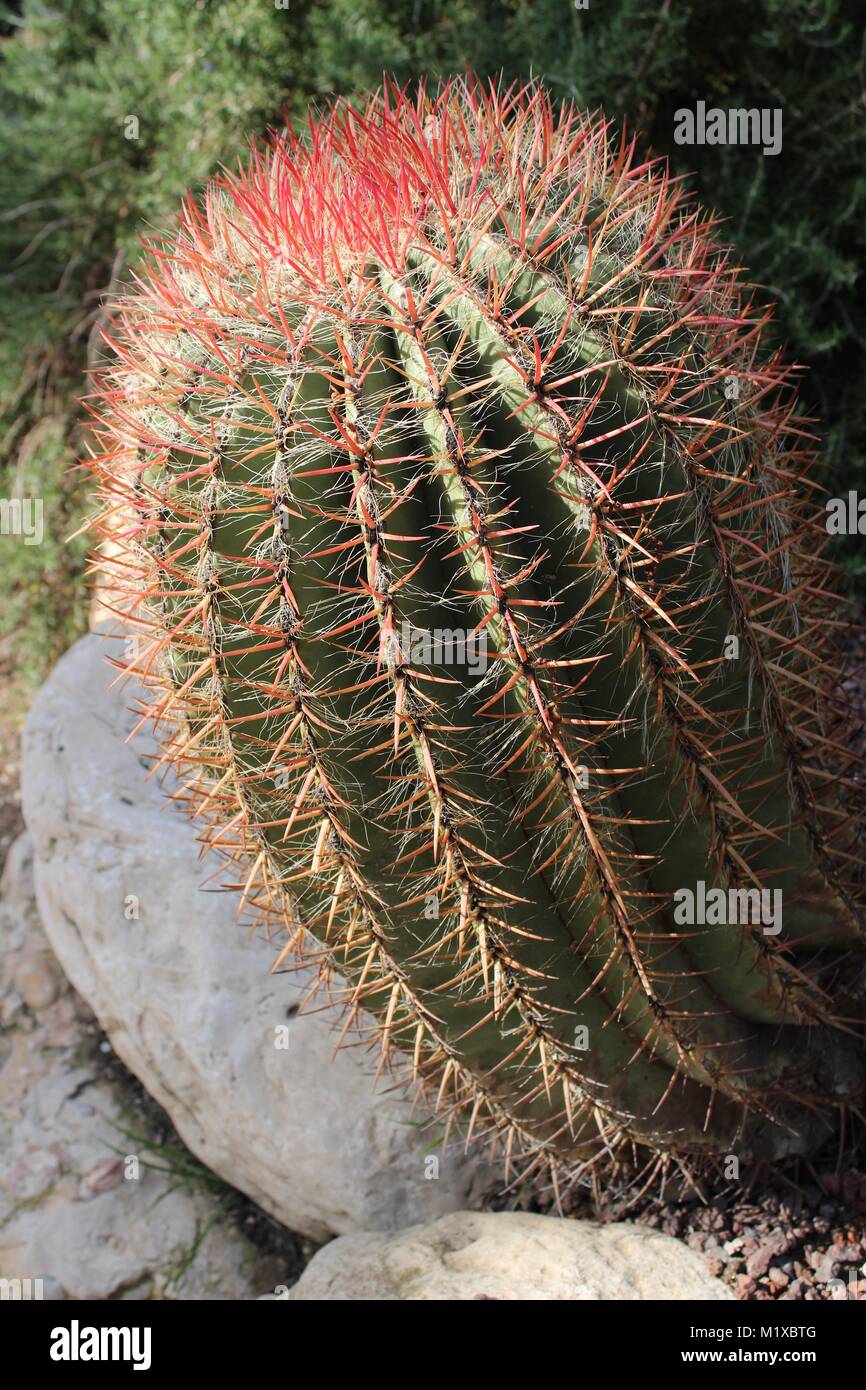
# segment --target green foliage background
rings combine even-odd
[[[96,351],[102,294],[135,263],[138,233],[168,225],[185,187],[198,188],[220,163],[234,163],[252,133],[279,121],[283,112],[302,118],[310,102],[363,91],[389,70],[401,81],[473,67],[483,75],[542,76],[554,91],[639,130],[653,150],[669,155],[676,172],[692,172],[696,196],[727,219],[727,232],[756,281],[779,301],[777,332],[792,357],[811,368],[804,382],[805,406],[823,422],[828,481],[835,492],[866,488],[866,297],[862,290],[866,240],[866,37],[860,0],[726,0],[590,0],[585,10],[566,0],[289,0],[79,0],[28,0],[0,15],[0,299],[0,495],[44,498],[46,543],[27,547],[15,537],[0,537],[0,637],[14,642],[27,683],[38,680],[85,622],[84,542],[64,543],[86,512],[86,486],[73,464],[83,445],[84,423],[79,401],[88,357]],[[710,105],[783,108],[783,153],[766,158],[754,147],[678,147],[673,144],[674,111],[702,99]],[[866,580],[864,548],[854,537],[843,554],[853,585]],[[127,116],[139,118],[139,139],[125,138]]]

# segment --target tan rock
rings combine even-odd
[[[629,1223],[598,1224],[524,1213],[484,1213],[460,1212],[391,1235],[375,1234],[345,1236],[330,1243],[315,1256],[289,1295],[290,1300],[400,1300],[445,1301],[485,1299],[525,1301],[664,1300],[730,1300],[732,1292],[707,1272],[703,1258],[680,1242],[651,1228]]]

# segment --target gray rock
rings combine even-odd
[[[391,1235],[371,1234],[340,1237],[325,1247],[313,1259],[289,1295],[289,1300],[461,1300],[490,1299],[524,1301],[671,1300],[729,1300],[732,1291],[708,1273],[701,1256],[676,1240],[648,1227],[626,1223],[605,1225],[523,1213],[483,1213],[461,1212]]]
[[[32,854],[28,837],[23,835],[11,848],[0,888],[0,1149],[0,1279],[21,1280],[23,1295],[54,1301],[109,1298],[234,1299],[255,1297],[266,1284],[256,1277],[257,1251],[220,1217],[214,1195],[188,1186],[174,1190],[175,1178],[144,1164],[167,1165],[163,1155],[142,1145],[148,1140],[127,1112],[126,1097],[91,1064],[89,1043],[93,1017],[67,984],[41,928],[32,891]],[[52,988],[29,995],[24,963],[38,960]],[[139,1159],[138,1171],[123,1158]]]
[[[296,1012],[311,982],[309,972],[270,974],[275,948],[237,921],[235,895],[218,892],[219,864],[201,861],[193,827],[156,779],[146,779],[147,756],[155,746],[145,730],[127,745],[137,691],[129,685],[108,690],[114,674],[104,659],[112,643],[90,634],[68,651],[35,699],[23,736],[23,807],[34,844],[37,900],[46,931],[66,974],[97,1015],[119,1056],[168,1112],[185,1142],[210,1168],[293,1229],[317,1239],[358,1230],[391,1230],[475,1204],[479,1187],[491,1180],[476,1160],[466,1160],[456,1145],[440,1156],[439,1179],[426,1177],[425,1150],[436,1131],[417,1134],[420,1117],[386,1079],[376,1095],[372,1067],[362,1048],[334,1051],[339,1024],[330,1010]]]

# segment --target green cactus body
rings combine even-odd
[[[864,949],[860,760],[838,666],[846,631],[812,482],[810,440],[793,411],[788,371],[759,353],[765,314],[753,304],[706,223],[656,164],[643,164],[598,121],[554,110],[541,89],[503,93],[467,83],[409,100],[387,89],[362,114],[339,108],[302,144],[290,134],[212,190],[121,311],[116,364],[101,390],[105,453],[98,459],[119,609],[143,632],[134,670],[154,682],[152,714],[210,844],[237,862],[244,904],[290,934],[286,948],[313,952],[354,1022],[371,1020],[389,1062],[404,1054],[445,1112],[528,1152],[530,1161],[580,1172],[634,1144],[673,1154],[781,1153],[813,1147],[864,1086],[858,984]],[[681,921],[682,890],[723,890],[729,920]],[[780,894],[782,920],[754,921],[754,893]],[[435,634],[468,639],[471,661]]]

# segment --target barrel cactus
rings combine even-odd
[[[864,881],[858,843],[863,797],[858,731],[845,694],[846,626],[816,484],[814,438],[795,410],[792,370],[760,347],[768,317],[705,216],[658,161],[643,159],[600,118],[555,107],[541,86],[507,90],[467,80],[409,96],[387,84],[361,111],[341,104],[301,135],[286,131],[185,206],[177,234],[154,246],[109,335],[115,356],[97,398],[100,567],[109,574],[115,608],[140,636],[128,667],[151,691],[146,707],[206,844],[225,857],[243,907],[283,937],[277,961],[315,960],[350,1029],[379,1040],[383,1062],[414,1078],[464,1134],[500,1139],[521,1176],[542,1168],[577,1180],[631,1166],[808,1151],[857,1106],[863,1090]]]

